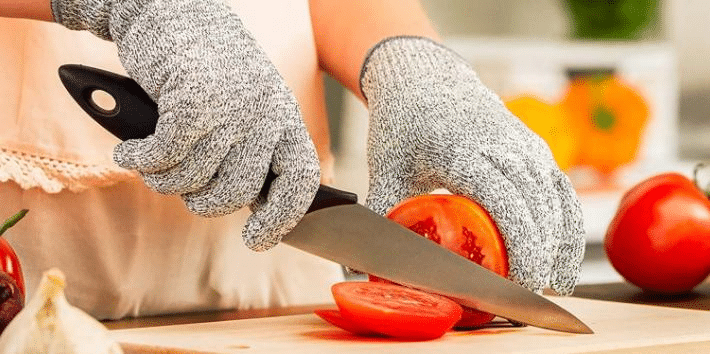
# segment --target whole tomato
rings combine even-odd
[[[507,253],[503,239],[496,225],[486,210],[474,201],[462,196],[443,194],[431,194],[410,198],[401,202],[388,212],[387,217],[392,220],[466,258],[504,277],[508,277],[509,267]],[[496,316],[474,309],[464,307],[464,312],[456,327],[475,327],[480,326],[491,321]],[[371,280],[380,280],[372,275]]]
[[[3,272],[9,275],[16,283],[23,297],[26,294],[23,274],[18,257],[14,250],[5,238],[0,237],[0,272]],[[6,220],[0,227],[0,236],[8,229],[24,217],[28,210],[24,209]]]
[[[670,294],[688,292],[705,279],[710,273],[710,202],[700,189],[689,179],[679,173],[665,173],[647,179],[630,189],[622,198],[616,214],[609,226],[604,241],[605,251],[612,265],[626,280],[647,291]]]

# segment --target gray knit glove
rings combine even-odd
[[[149,187],[163,194],[181,194],[187,206],[193,213],[204,216],[226,215],[249,204],[254,212],[248,220],[243,235],[246,245],[253,250],[265,250],[274,246],[303,216],[313,199],[320,180],[319,164],[313,144],[306,130],[295,98],[274,66],[239,19],[219,0],[52,0],[54,20],[71,29],[88,30],[102,38],[114,41],[126,72],[139,83],[158,104],[160,115],[155,134],[145,139],[124,141],[115,147],[114,159],[120,166],[139,171]],[[271,184],[268,201],[261,200],[258,195],[270,166],[279,177]]]
[[[469,64],[450,50],[430,40],[416,37],[397,37],[384,40],[371,50],[362,70],[361,87],[368,102],[370,121],[368,144],[368,160],[370,172],[370,188],[367,199],[368,206],[381,215],[403,199],[442,188],[475,200],[488,210],[504,236],[510,263],[510,278],[528,289],[539,292],[548,285],[559,294],[571,294],[577,282],[584,249],[583,229],[581,208],[569,180],[556,164],[546,143],[506,109],[501,99],[483,85]]]

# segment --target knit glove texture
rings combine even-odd
[[[218,216],[228,214],[248,205],[253,209],[243,233],[245,244],[257,252],[273,247],[303,216],[313,199],[320,180],[319,164],[313,143],[306,130],[296,99],[275,67],[237,16],[219,0],[52,0],[54,20],[70,29],[87,30],[102,38],[115,42],[122,63],[128,74],[140,84],[158,105],[160,117],[154,134],[144,139],[128,140],[117,145],[114,151],[114,159],[120,166],[140,172],[149,187],[160,193],[181,195],[190,211],[201,216]],[[257,197],[270,167],[278,176],[271,185],[267,200]]]
[[[470,65],[462,58],[443,46],[428,39],[415,37],[394,37],[383,40],[371,50],[363,66],[360,85],[369,109],[368,161],[370,177],[367,205],[377,213],[384,214],[403,199],[444,188],[452,193],[467,196],[487,209],[503,235],[509,257],[510,279],[539,294],[548,285],[560,295],[571,294],[577,282],[584,251],[584,234],[581,207],[569,179],[558,167],[547,144],[507,109],[499,97],[483,85]]]

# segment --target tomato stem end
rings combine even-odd
[[[23,209],[17,213],[6,220],[4,222],[0,228],[0,235],[1,235],[8,229],[13,226],[27,214],[28,210],[29,209]]]

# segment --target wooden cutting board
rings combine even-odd
[[[197,352],[230,353],[465,353],[584,353],[594,352],[635,353],[677,352],[682,349],[710,351],[710,311],[705,311],[603,301],[579,298],[548,296],[548,298],[574,314],[595,331],[591,336],[557,332],[530,327],[505,327],[468,331],[454,331],[437,340],[418,342],[405,342],[387,339],[355,337],[325,322],[313,314],[154,327],[117,330],[111,330],[112,334],[119,342],[188,349]]]

